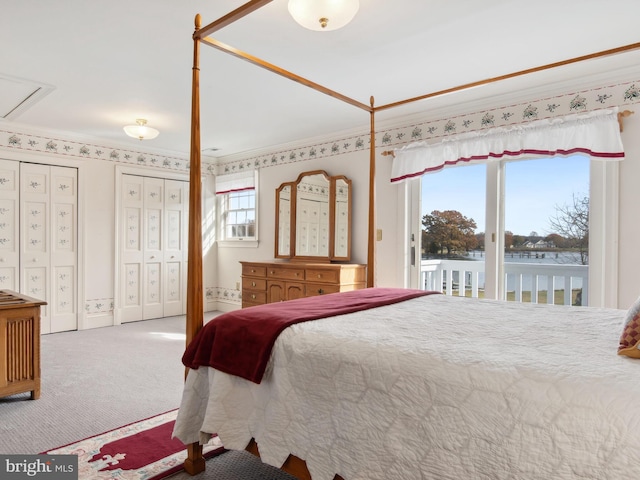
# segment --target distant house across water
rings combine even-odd
[[[553,241],[547,241],[541,237],[530,237],[523,243],[523,247],[528,248],[534,249],[553,248],[557,248]]]

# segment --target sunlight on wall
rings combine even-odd
[[[213,245],[215,241],[215,209],[208,209],[208,212],[203,219],[202,225],[203,245],[203,255],[206,255],[209,250]]]

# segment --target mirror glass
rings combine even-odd
[[[296,181],[283,183],[276,191],[276,212],[275,257],[321,261],[342,260],[346,261],[350,259],[351,189],[351,181],[343,176],[332,177],[322,170],[301,173]]]
[[[303,176],[297,185],[296,198],[296,223],[295,250],[296,256],[329,257],[329,205],[330,179],[323,173]]]
[[[276,223],[278,240],[277,243],[277,256],[289,256],[291,248],[290,244],[291,234],[291,194],[292,186],[289,184],[284,184],[276,191],[276,201],[278,206]]]
[[[349,228],[350,224],[350,186],[351,182],[343,177],[337,177],[335,181],[335,223],[334,258],[349,258],[350,244]]]

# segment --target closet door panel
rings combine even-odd
[[[164,250],[165,268],[164,297],[164,316],[180,315],[185,313],[186,305],[185,297],[186,289],[186,274],[183,253],[186,248],[185,235],[185,213],[187,201],[185,182],[173,180],[165,180],[165,197],[164,201],[165,213],[165,246]]]
[[[164,180],[155,178],[144,178],[144,231],[143,235],[144,243],[144,265],[143,289],[144,293],[143,314],[143,319],[158,318],[164,316],[163,294],[164,274],[164,239],[163,235],[164,225]]]
[[[0,289],[7,289],[19,292],[20,288],[19,275],[20,251],[19,236],[19,201],[20,197],[19,192],[20,185],[19,180],[19,162],[4,160],[0,160]]]
[[[50,217],[51,190],[50,181],[50,166],[23,163],[20,170],[22,199],[21,204],[21,261],[22,285],[21,292],[29,296],[47,301],[47,305],[41,307],[41,333],[52,333],[51,316],[51,285],[49,281],[50,275],[51,256],[48,239],[51,238]]]
[[[77,328],[77,237],[77,170],[69,168],[57,167],[51,167],[51,226],[52,236],[51,240],[52,296],[50,302],[50,309],[52,332],[71,330]]]
[[[122,256],[120,276],[121,306],[121,322],[136,321],[142,319],[142,291],[143,253],[144,249],[143,238],[143,231],[144,178],[131,175],[123,175],[121,198],[123,215],[121,237],[121,248]]]

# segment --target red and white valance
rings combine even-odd
[[[493,161],[582,154],[598,160],[624,160],[624,154],[616,108],[535,121],[529,123],[506,127],[493,128],[485,131],[471,132],[444,138],[439,142],[430,144],[425,141],[412,143],[394,151],[395,156],[392,165],[391,182],[399,182],[452,166]]]
[[[216,194],[218,195],[247,190],[255,190],[255,171],[244,171],[236,173],[220,176],[216,178]]]

